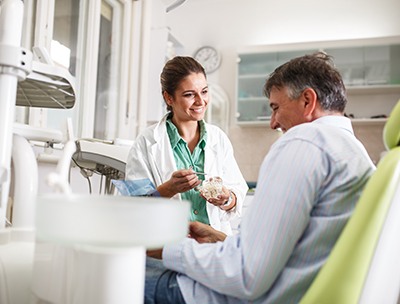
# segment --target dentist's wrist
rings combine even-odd
[[[229,197],[227,201],[224,204],[220,205],[220,209],[224,210],[225,211],[229,211],[233,209],[236,205],[236,197],[231,190],[230,192],[229,190]]]

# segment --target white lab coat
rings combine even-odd
[[[207,135],[207,141],[205,149],[205,156],[204,171],[208,173],[208,177],[218,176],[222,178],[224,185],[234,193],[237,199],[235,208],[231,211],[224,211],[208,202],[206,207],[211,227],[230,235],[232,232],[230,221],[238,218],[241,214],[244,200],[248,187],[235,160],[231,143],[226,134],[218,127],[206,123]],[[145,178],[149,178],[157,187],[171,178],[172,173],[178,169],[175,162],[174,157],[166,127],[167,114],[162,120],[144,130],[136,139],[129,153],[126,168],[126,180],[133,180]],[[174,198],[181,199],[181,195],[177,194]]]

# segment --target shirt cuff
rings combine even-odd
[[[166,268],[173,270],[180,273],[185,273],[185,267],[183,261],[183,251],[186,243],[194,241],[193,239],[187,238],[182,241],[178,243],[165,245],[163,248],[162,257],[163,263]]]
[[[160,193],[156,190],[150,192],[145,196],[156,197],[161,197]]]

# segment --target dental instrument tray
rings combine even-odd
[[[16,105],[21,106],[34,107],[49,108],[68,109],[73,107],[76,99],[75,80],[73,76],[64,68],[37,61],[32,61],[32,72],[28,74],[25,80],[18,83]]]

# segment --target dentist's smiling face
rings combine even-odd
[[[203,119],[209,102],[208,85],[205,76],[201,73],[191,73],[180,82],[173,96],[168,95],[167,102],[173,109],[173,120],[178,122],[191,121],[198,121]]]

